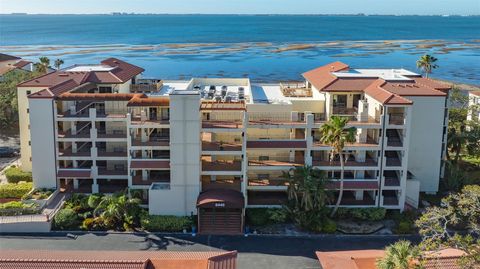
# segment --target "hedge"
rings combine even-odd
[[[171,232],[179,232],[184,230],[182,229],[189,229],[193,223],[191,217],[184,217],[165,215],[145,215],[141,220],[141,227],[146,230],[150,231]]]
[[[30,172],[25,172],[23,171],[19,168],[15,166],[11,166],[5,170],[5,175],[9,183],[17,183],[21,181],[32,182],[32,173]]]
[[[32,189],[33,185],[31,182],[27,182],[23,183],[16,183],[18,184],[12,183],[4,184],[0,184],[0,198],[20,198],[27,193]]]
[[[9,202],[1,204],[0,205],[0,216],[8,216],[21,215],[36,214],[40,213],[40,207],[34,203],[25,203],[17,201],[11,201],[13,202]]]
[[[78,215],[76,212],[71,209],[62,209],[55,215],[54,219],[54,223],[56,228],[67,230],[65,229],[78,229],[79,222]]]
[[[288,221],[288,214],[286,210],[282,208],[246,208],[246,220],[248,224],[256,227],[261,226],[272,224],[284,223]]]

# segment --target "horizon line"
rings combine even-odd
[[[426,16],[454,16],[467,17],[480,16],[480,14],[391,14],[369,13],[142,13],[113,11],[108,13],[28,13],[18,12],[4,13],[0,13],[0,15],[66,15],[98,15],[121,16],[146,15],[202,15],[219,16],[223,15],[238,16],[360,16]]]

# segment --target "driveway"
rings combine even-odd
[[[400,239],[396,236],[347,236],[301,237],[257,236],[199,236],[193,237],[189,235],[164,235],[124,234],[90,233],[80,234],[76,239],[70,238],[62,233],[52,233],[43,235],[0,235],[0,250],[11,249],[24,249],[79,250],[133,250],[156,251],[200,251],[223,250],[238,250],[238,269],[247,269],[261,268],[288,269],[294,268],[298,269],[320,268],[314,252],[320,250],[324,251],[364,249],[382,249],[386,246]]]

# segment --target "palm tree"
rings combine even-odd
[[[135,198],[130,198],[124,194],[120,193],[109,196],[103,196],[97,206],[94,210],[94,215],[102,217],[107,227],[116,228],[121,225],[125,226],[126,223],[128,227],[131,226],[134,220],[140,212],[140,200]]]
[[[320,130],[321,134],[320,141],[325,144],[331,146],[330,161],[333,161],[336,156],[339,156],[341,168],[340,183],[339,190],[339,194],[334,208],[330,216],[333,217],[338,209],[340,205],[343,195],[344,181],[344,165],[345,161],[344,156],[344,147],[346,142],[355,142],[355,128],[351,127],[347,128],[346,126],[349,120],[349,117],[332,116],[328,122],[321,126]]]
[[[288,196],[289,200],[294,201],[296,208],[301,208],[306,211],[315,210],[321,210],[326,204],[329,198],[329,196],[326,190],[325,186],[327,182],[324,172],[317,169],[313,169],[312,166],[305,166],[293,168],[288,172],[283,172],[283,178],[287,180],[288,184]]]
[[[64,63],[64,61],[60,59],[56,59],[54,63],[55,68],[58,70],[60,70],[61,65],[65,64]]]
[[[46,74],[47,73],[49,68],[50,68],[50,59],[47,57],[40,57],[39,60],[39,62],[34,64],[36,71],[37,72],[42,74]]]
[[[428,79],[428,75],[432,72],[432,70],[437,68],[439,66],[434,63],[439,59],[427,54],[422,56],[421,56],[419,60],[416,61],[417,68],[422,69],[425,74],[425,75]]]
[[[420,264],[415,264],[415,262],[420,256],[420,252],[418,248],[414,246],[408,241],[404,240],[400,240],[392,245],[386,247],[385,252],[385,256],[382,258],[377,260],[376,264],[377,268],[382,269],[403,269],[418,268]]]

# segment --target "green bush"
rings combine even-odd
[[[268,213],[269,208],[247,208],[246,211],[246,221],[249,225],[256,226],[264,226],[270,223],[270,216]]]
[[[150,231],[173,232],[179,232],[185,229],[189,229],[193,223],[190,217],[184,217],[164,215],[144,215],[141,220],[141,227],[146,230]]]
[[[376,221],[383,220],[385,217],[386,213],[386,209],[384,208],[378,207],[380,208],[339,208],[336,215],[338,219],[350,219],[361,220]]]
[[[326,233],[331,234],[335,233],[337,229],[337,225],[336,224],[333,220],[326,218],[322,225],[322,232]]]
[[[31,182],[26,182],[24,183],[16,183],[0,184],[0,198],[21,198],[32,189],[32,185],[33,186]]]
[[[98,206],[102,199],[102,196],[98,194],[93,194],[88,197],[87,203],[90,208],[96,208]]]
[[[23,171],[19,168],[15,166],[11,166],[5,170],[5,175],[9,183],[17,183],[21,181],[32,182],[32,173],[30,172],[25,172]]]
[[[414,233],[414,224],[412,221],[408,220],[403,220],[399,222],[396,230],[394,231],[398,234],[410,234]]]
[[[82,194],[78,194],[74,193],[65,203],[65,208],[73,209],[75,212],[79,213],[83,213],[88,211],[91,209],[88,204],[88,196]]]
[[[87,230],[92,230],[94,223],[94,219],[92,218],[85,218],[82,223],[82,229]]]
[[[33,203],[26,203],[18,201],[11,201],[13,202],[9,202],[0,204],[0,216],[8,216],[19,215],[36,214],[40,212],[40,209],[37,204]]]
[[[284,208],[270,208],[272,209],[268,209],[267,212],[268,213],[270,222],[274,223],[275,224],[288,222],[288,211]]]
[[[37,199],[35,200],[46,199],[55,191],[51,189],[42,188],[40,189],[36,189],[30,193],[28,193],[22,196],[22,200]]]
[[[78,215],[74,210],[67,208],[66,209],[62,209],[55,215],[54,220],[55,226],[56,228],[65,230],[70,229],[74,229],[78,228],[79,221],[78,216]]]

